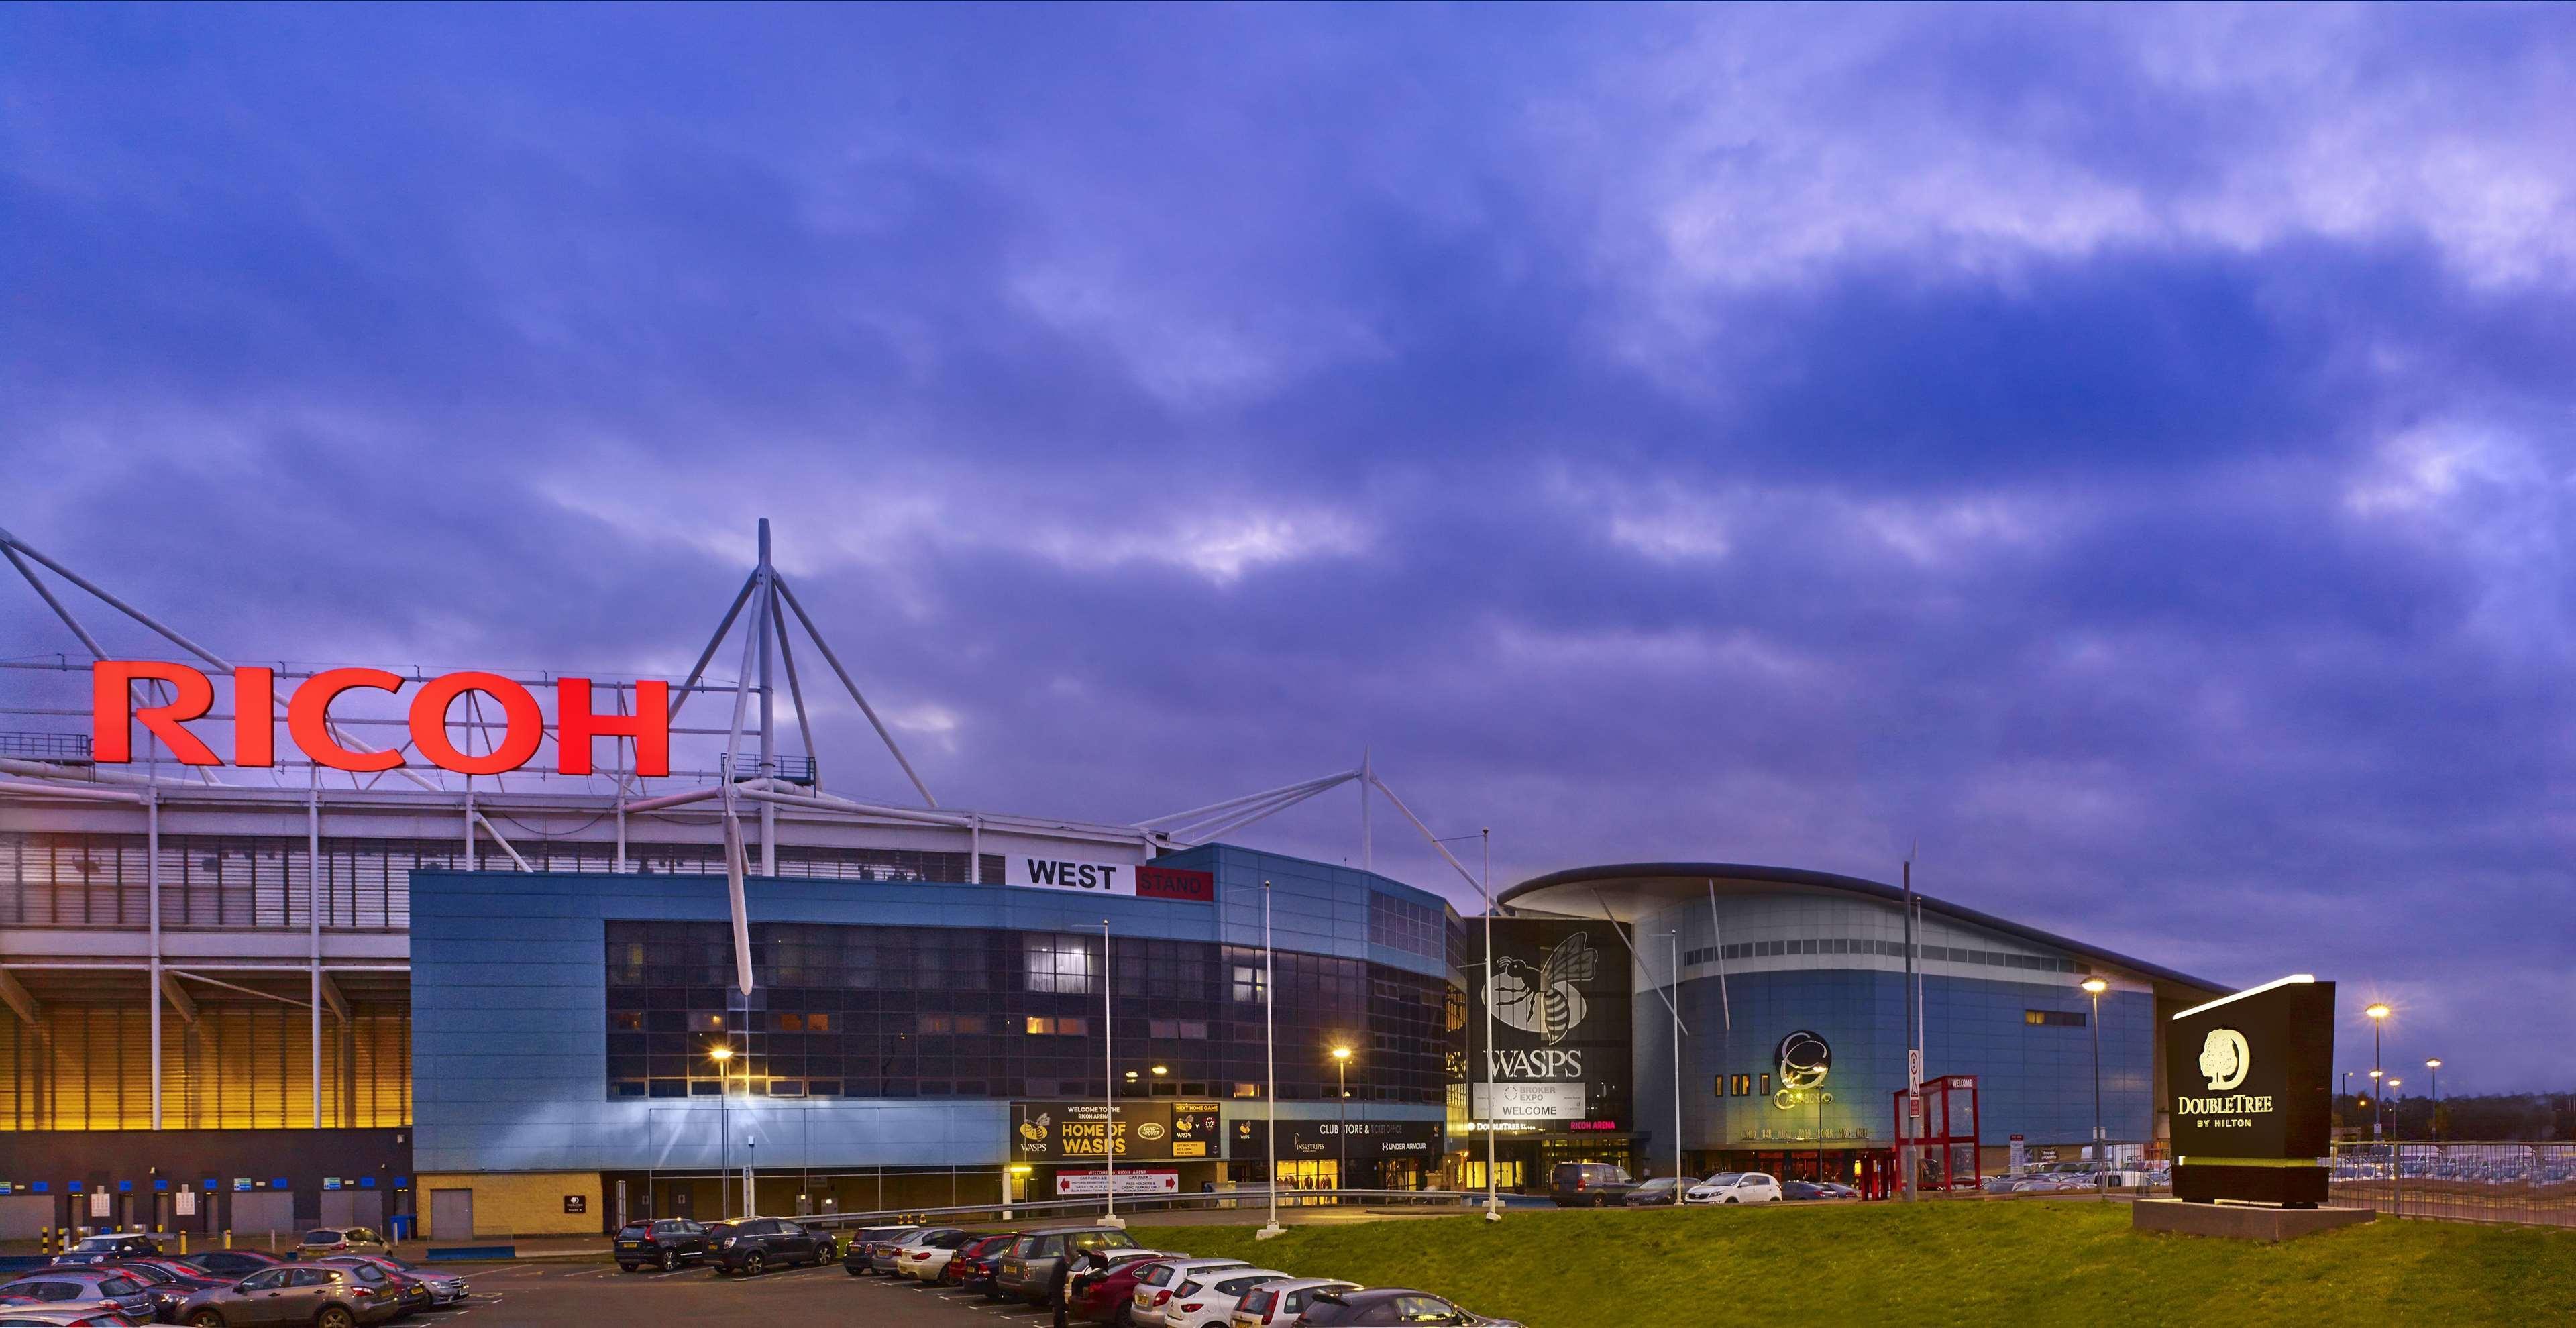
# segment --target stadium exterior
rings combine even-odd
[[[548,729],[553,759],[482,777],[419,763],[434,746],[480,761],[518,740],[503,697],[469,690],[427,720],[360,690],[294,729],[308,756],[182,766],[157,728],[119,765],[81,732],[108,649],[89,619],[154,633],[218,690],[192,733],[255,735],[269,685],[316,688],[335,671],[232,664],[3,531],[0,549],[86,654],[7,661],[1,673],[0,942],[0,1239],[63,1223],[252,1231],[413,1215],[436,1237],[590,1231],[635,1212],[737,1213],[750,1170],[762,1212],[880,1209],[1096,1190],[1103,1134],[1117,1133],[1122,1188],[1192,1189],[1271,1174],[1292,1185],[1482,1185],[1488,1133],[1507,1187],[1544,1189],[1548,1161],[1597,1157],[1671,1170],[1675,993],[1681,1040],[1680,1147],[1691,1170],[1754,1159],[1848,1176],[1891,1144],[1890,1094],[1903,1088],[1901,913],[1888,886],[1790,870],[1675,864],[1558,873],[1505,891],[1489,1002],[1481,921],[1464,921],[1436,895],[1369,871],[1367,816],[1379,799],[1430,835],[1369,765],[1139,823],[1103,824],[943,807],[877,724],[919,804],[855,801],[828,790],[807,730],[804,688],[826,679],[877,718],[769,558],[764,522],[760,559],[688,676],[597,684],[602,707],[630,727],[658,686],[671,697],[669,773],[612,723],[594,774]],[[2103,974],[2103,1080],[2113,1139],[2154,1139],[2155,1011],[2215,986],[1930,900],[1924,904],[1927,1070],[1980,1077],[1982,1138],[2072,1146],[2090,1135],[2090,1044],[2078,975]],[[1267,815],[1354,782],[1363,790],[1360,869],[1265,854],[1224,841]],[[1791,1030],[1831,1044],[1830,1087],[1777,1106],[1775,1051]],[[558,726],[588,703],[561,675],[517,673],[473,685],[552,698]],[[1547,970],[1571,928],[1587,932],[1592,976]],[[187,689],[177,674],[124,689],[138,708]],[[405,752],[399,767],[359,775],[333,760]],[[731,681],[706,676],[721,649],[741,662]]]

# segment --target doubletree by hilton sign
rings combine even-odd
[[[2175,1196],[2195,1203],[2226,1199],[2311,1207],[2327,1198],[2327,1171],[2318,1161],[2329,1148],[2334,985],[2301,973],[2178,1013],[2165,1033]]]

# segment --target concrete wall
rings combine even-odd
[[[436,1231],[434,1220],[424,1213],[424,1236],[430,1240],[456,1242],[479,1237],[599,1234],[604,1223],[601,1176],[597,1171],[502,1174],[426,1174],[417,1179],[423,1194],[461,1188],[473,1192],[473,1232]],[[566,1196],[581,1196],[583,1212],[565,1213],[564,1200]]]

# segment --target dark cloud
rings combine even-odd
[[[1915,841],[1932,891],[2224,980],[2313,968],[2408,1010],[2405,1045],[2445,1055],[2465,1089],[2566,1084],[2566,964],[2569,330],[2572,23],[2558,10],[602,9],[17,8],[0,33],[0,521],[242,656],[679,670],[740,580],[755,517],[775,516],[788,572],[948,801],[1123,821],[1344,767],[1363,749],[1443,835],[1494,827],[1498,877],[1616,858],[1764,859],[1886,878]],[[833,705],[819,722],[838,788],[903,794],[855,713]],[[1357,856],[1349,794],[1252,832],[1288,851]],[[1468,901],[1450,869],[1380,816],[1380,864]],[[0,617],[0,656],[64,647],[30,601]]]

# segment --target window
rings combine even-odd
[[[778,1013],[773,1016],[773,1028],[778,1031],[795,1032],[803,1031],[805,1027],[804,1015],[796,1013]]]
[[[1087,1019],[1080,1017],[1029,1016],[1025,1021],[1025,1032],[1035,1035],[1087,1036]]]
[[[694,1012],[689,1015],[689,1030],[693,1032],[724,1032],[726,1027],[724,1014],[709,1012]]]
[[[2031,1026],[2086,1027],[2088,1020],[2088,1013],[2081,1011],[2025,1010],[2025,1024]]]
[[[1721,1095],[1741,1097],[1751,1095],[1753,1088],[1753,1076],[1749,1074],[1735,1074],[1722,1086]]]
[[[1088,938],[1071,935],[1023,937],[1025,990],[1037,993],[1083,995],[1095,993],[1095,956]]]
[[[1263,999],[1265,979],[1263,968],[1252,965],[1235,965],[1232,969],[1232,999],[1239,1003],[1260,1003]]]
[[[1261,1097],[1260,1084],[1256,1082],[1237,1082],[1233,1084],[1232,1097],[1239,1099],[1249,1099]]]
[[[1769,1097],[1772,1093],[1771,1084],[1771,1074],[1763,1073],[1757,1076],[1757,1096]]]
[[[626,1031],[641,1032],[644,1026],[644,1016],[642,1011],[618,1011],[611,1014],[610,1027],[612,1031]]]

